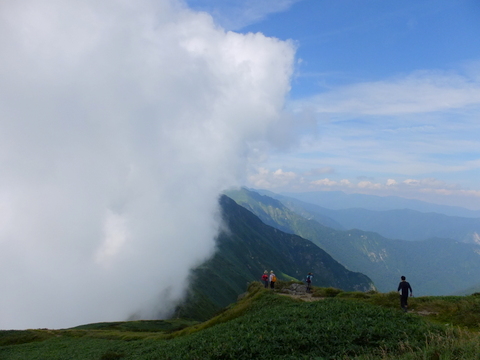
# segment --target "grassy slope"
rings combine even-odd
[[[466,319],[458,314],[470,314],[470,331],[451,330],[452,326],[431,323],[413,314],[404,314],[398,310],[398,294],[376,294],[327,292],[337,297],[314,302],[303,302],[279,295],[263,288],[258,282],[250,286],[249,295],[216,317],[204,323],[193,325],[177,332],[172,332],[173,322],[165,333],[165,323],[117,323],[113,326],[94,324],[79,329],[63,330],[36,330],[12,332],[0,331],[0,360],[23,359],[77,359],[81,360],[144,359],[344,359],[352,358],[375,359],[475,359],[480,348],[478,334],[479,316],[475,312],[480,304],[479,297],[411,298],[411,307],[434,310],[439,314],[430,316],[438,323],[461,324]],[[316,293],[325,293],[326,289],[315,288]],[[137,331],[144,326],[150,327],[149,331]],[[477,320],[473,325],[471,317]],[[180,322],[179,327],[186,325]]]

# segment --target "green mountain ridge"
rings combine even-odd
[[[355,229],[342,231],[327,227],[312,219],[308,219],[291,210],[280,201],[264,195],[245,189],[236,191],[230,191],[226,193],[241,205],[252,211],[267,224],[278,227],[312,241],[331,255],[335,259],[352,271],[362,272],[371,278],[380,291],[387,291],[396,290],[400,275],[405,275],[411,283],[417,295],[442,295],[453,294],[476,285],[480,276],[480,245],[462,243],[449,239],[432,238],[427,240],[421,241],[392,240],[375,233]]]
[[[302,281],[308,272],[313,272],[315,276],[315,284],[319,286],[332,287],[350,291],[356,290],[365,291],[375,289],[372,280],[363,274],[348,270],[315,244],[297,235],[286,233],[265,224],[254,214],[241,206],[227,196],[221,196],[220,201],[224,221],[228,229],[219,235],[217,241],[217,250],[213,257],[200,266],[193,270],[189,295],[184,303],[178,306],[174,316],[203,320],[210,318],[216,312],[236,301],[239,294],[245,292],[247,284],[253,281],[260,280],[264,270],[273,270],[281,281],[294,279]]]

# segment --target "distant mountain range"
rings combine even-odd
[[[259,217],[262,221],[283,231],[298,235],[313,242],[350,270],[363,273],[370,277],[381,292],[395,290],[401,274],[407,276],[417,295],[444,295],[456,293],[477,285],[480,278],[480,245],[460,242],[454,240],[435,237],[421,241],[392,240],[373,232],[358,230],[339,230],[344,226],[337,221],[322,214],[312,218],[311,208],[302,208],[299,202],[289,207],[279,200],[245,189],[230,191],[226,194]],[[323,225],[329,223],[331,227]]]
[[[326,287],[334,287],[349,291],[357,290],[364,291],[375,289],[372,280],[363,274],[349,270],[335,260],[311,241],[290,233],[285,233],[274,227],[267,225],[251,212],[238,204],[227,196],[221,196],[220,204],[226,229],[218,236],[216,253],[212,258],[197,268],[192,272],[190,292],[186,301],[177,307],[176,316],[200,320],[204,320],[209,318],[218,311],[237,300],[238,295],[246,291],[247,284],[252,281],[259,281],[264,270],[273,270],[279,280],[303,280],[309,271],[315,273],[314,285]]]
[[[313,219],[326,226],[339,230],[358,229],[366,231],[372,231],[391,239],[412,240],[424,240],[434,237],[447,238],[463,242],[480,244],[480,218],[460,217],[431,212],[426,213],[409,209],[396,209],[380,211],[361,208],[338,209],[334,210],[282,195],[275,194],[271,192],[253,190],[279,200],[290,209],[307,218]]]
[[[300,200],[304,202],[335,210],[357,208],[379,211],[403,209],[409,209],[421,212],[431,212],[453,216],[480,218],[480,210],[471,210],[459,207],[434,204],[422,201],[392,196],[379,196],[360,194],[349,194],[339,191],[318,191],[316,192],[292,193],[281,193],[281,195]],[[269,196],[277,194],[264,190],[260,190],[252,189],[252,190]]]

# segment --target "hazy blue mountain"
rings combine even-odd
[[[256,215],[240,206],[234,201],[226,196],[222,196],[220,200],[224,221],[228,228],[218,236],[216,253],[212,258],[194,270],[192,274],[191,291],[186,302],[177,308],[176,315],[201,320],[207,319],[219,310],[237,300],[238,295],[246,291],[247,284],[252,281],[260,280],[264,270],[273,270],[279,279],[288,280],[292,279],[303,280],[308,272],[315,273],[314,284],[318,286],[333,287],[351,291],[355,290],[366,291],[374,288],[373,281],[363,274],[348,270],[315,244],[299,236],[283,232],[262,222]]]
[[[406,240],[423,240],[434,237],[448,238],[463,242],[480,244],[480,218],[475,218],[452,216],[436,213],[425,213],[409,209],[402,209],[379,211],[357,208],[334,210],[325,208],[317,205],[304,202],[294,198],[263,191],[267,195],[279,200],[291,210],[306,218],[313,219],[324,225],[337,229],[357,229],[376,232],[388,238]]]
[[[480,283],[477,284],[466,289],[461,290],[454,293],[453,295],[461,296],[472,295],[470,294],[480,293]]]
[[[341,224],[345,229],[359,229],[367,231],[374,231],[386,237],[407,240],[423,240],[434,237],[439,237],[448,238],[463,242],[472,243],[480,243],[480,218],[471,218],[451,216],[435,213],[424,213],[417,211],[407,209],[399,210],[377,211],[362,209],[345,209],[325,212],[321,212],[322,215],[327,215]]]
[[[480,211],[476,211],[454,206],[439,205],[412,199],[408,199],[394,196],[379,196],[359,194],[349,194],[339,191],[319,191],[315,192],[295,193],[283,193],[279,194],[330,209],[335,209],[362,208],[370,210],[382,211],[386,210],[409,209],[424,212],[433,212],[453,216],[480,218]],[[269,191],[252,189],[253,190],[268,195]]]
[[[228,195],[240,204],[253,212],[267,224],[275,225],[312,241],[349,269],[355,271],[362,272],[371,278],[380,291],[387,291],[396,290],[400,275],[406,275],[414,288],[414,292],[418,295],[448,295],[468,288],[477,284],[480,277],[480,245],[463,243],[448,239],[434,238],[422,241],[416,241],[394,240],[386,238],[376,233],[359,230],[338,230],[324,226],[315,220],[302,217],[277,200],[245,189],[237,191],[229,191]]]

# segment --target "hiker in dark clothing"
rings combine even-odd
[[[397,291],[399,291],[400,295],[400,299],[401,307],[404,311],[405,312],[407,312],[408,304],[408,293],[410,290],[410,296],[413,296],[413,291],[408,281],[407,283],[405,276],[401,276],[401,282],[399,283]]]
[[[309,293],[311,292],[311,284],[313,276],[313,275],[310,271],[306,277],[306,281],[307,285],[306,292]]]

